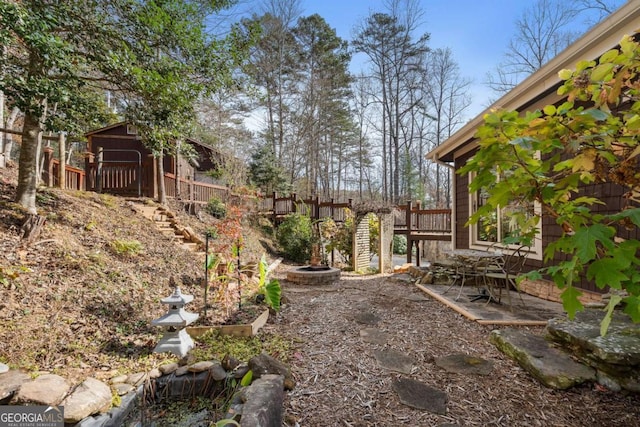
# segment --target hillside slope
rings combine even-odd
[[[176,246],[170,239],[158,231],[153,222],[133,210],[131,201],[112,196],[93,193],[43,189],[38,196],[38,213],[47,218],[41,234],[26,248],[20,238],[20,227],[24,218],[22,210],[12,201],[15,194],[16,168],[0,169],[0,325],[0,362],[29,370],[56,372],[74,380],[97,374],[112,375],[114,370],[121,372],[137,371],[155,364],[168,356],[151,353],[160,334],[158,328],[150,326],[150,321],[167,312],[159,300],[173,293],[172,280],[186,293],[194,295],[194,301],[186,307],[189,311],[202,312],[204,304],[204,256]],[[217,220],[205,214],[198,218],[182,213],[174,206],[172,210],[182,225],[190,227],[203,238],[207,230],[216,225]],[[251,227],[243,226],[243,263],[258,260],[264,251]],[[215,306],[207,311],[209,318],[199,320],[200,324],[215,323],[221,320],[222,313]],[[221,236],[215,243],[229,245],[234,242],[220,242]]]

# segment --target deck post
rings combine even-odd
[[[277,194],[274,190],[274,192],[272,192],[272,221],[274,226],[278,225],[277,224],[277,219],[276,202]]]
[[[407,250],[407,258],[406,256],[407,263],[412,263],[412,251],[413,247],[412,232],[412,201],[408,199],[407,203],[406,214],[406,228]]]
[[[97,150],[98,153],[97,158],[96,182],[96,186],[95,184],[97,194],[98,193],[102,193],[102,186],[103,152],[103,148],[101,145]]]
[[[66,142],[64,133],[60,132],[58,135],[59,153],[59,171],[58,184],[61,189],[66,189]]]
[[[43,173],[44,177],[42,178],[45,183],[47,187],[53,187],[54,183],[53,166],[53,149],[50,147],[44,147],[43,150],[44,162]]]

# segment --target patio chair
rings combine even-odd
[[[513,310],[510,291],[512,287],[517,291],[521,301],[524,305],[516,280],[516,279],[522,272],[525,264],[529,246],[522,245],[504,257],[504,262],[501,267],[501,271],[488,271],[485,275],[486,283],[494,299],[497,293],[497,303],[501,302],[503,288],[506,292],[506,295],[510,309]]]

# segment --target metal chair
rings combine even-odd
[[[500,303],[502,296],[502,289],[505,289],[508,302],[510,309],[513,310],[510,290],[512,287],[517,291],[521,301],[524,305],[516,280],[516,279],[522,272],[525,264],[527,255],[529,251],[529,246],[522,245],[515,250],[504,257],[504,262],[502,266],[497,265],[494,267],[500,267],[500,271],[490,271],[485,274],[485,279],[490,292],[495,299],[497,289],[497,302]]]

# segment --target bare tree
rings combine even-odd
[[[463,124],[464,112],[472,102],[467,92],[472,81],[461,76],[458,65],[454,60],[452,52],[449,48],[433,50],[429,55],[426,71],[427,75],[425,91],[432,113],[432,131],[427,150],[431,150],[448,138],[457,128]],[[427,171],[428,164],[423,165],[422,160],[426,152],[421,144],[419,155],[420,179],[429,188],[428,201],[434,203],[436,208],[451,207],[450,168],[444,168],[439,164],[435,164],[435,171]]]
[[[506,93],[526,77],[539,69],[547,62],[558,54],[587,30],[592,25],[598,22],[611,13],[621,4],[623,0],[573,0],[568,2],[561,0],[537,0],[534,4],[523,12],[522,16],[516,20],[516,32],[510,40],[503,58],[493,72],[487,75],[486,83],[498,96]],[[582,17],[584,24],[582,28],[576,29],[575,23]]]
[[[414,0],[392,0],[386,3],[390,13],[373,13],[357,28],[353,44],[355,51],[365,53],[370,60],[372,77],[378,87],[376,97],[382,111],[380,134],[382,138],[382,173],[383,199],[397,202],[401,197],[401,184],[403,165],[411,138],[412,132],[410,119],[413,108],[419,105],[420,101],[417,91],[415,74],[423,67],[422,60],[427,49],[427,42],[430,35],[426,34],[414,39],[421,15],[418,3]]]
[[[560,2],[553,0],[537,0],[531,7],[526,9],[523,14],[516,22],[516,32],[509,43],[503,59],[492,74],[487,77],[487,85],[498,94],[503,94],[509,91],[524,78],[537,70],[549,60],[555,56],[575,39],[575,35],[567,30],[568,25],[575,19],[577,12],[570,3]]]

